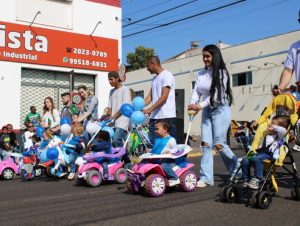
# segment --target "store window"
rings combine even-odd
[[[141,91],[137,91],[135,92],[135,96],[138,96],[144,98],[144,92],[142,89]]]

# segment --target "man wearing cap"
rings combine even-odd
[[[107,113],[114,121],[115,133],[113,139],[113,143],[115,147],[122,147],[124,142],[122,141],[126,139],[126,131],[128,130],[129,120],[129,119],[121,114],[120,111],[122,104],[131,102],[131,96],[130,91],[128,87],[123,85],[120,79],[119,74],[117,71],[112,71],[108,73],[108,78],[110,85],[114,88],[110,90],[109,97],[108,109]]]

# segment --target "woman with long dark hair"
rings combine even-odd
[[[230,78],[224,62],[219,48],[214,45],[208,45],[202,49],[203,61],[205,65],[205,69],[198,72],[196,79],[196,83],[192,94],[191,101],[188,107],[189,110],[200,111],[202,110],[202,116],[201,133],[202,139],[201,144],[202,156],[200,160],[200,179],[197,184],[197,187],[205,187],[214,185],[213,162],[213,149],[219,152],[230,174],[233,175],[239,164],[235,155],[227,144],[226,141],[226,137],[227,131],[231,122],[231,113],[230,106],[233,101],[233,99],[230,87]],[[200,102],[199,102],[201,95],[204,99]]]
[[[48,96],[44,100],[43,115],[41,125],[45,128],[50,128],[53,132],[57,132],[60,128],[60,116],[59,112],[55,107],[55,106],[53,98]]]

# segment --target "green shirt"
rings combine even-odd
[[[41,120],[41,116],[40,114],[36,112],[37,113],[33,114],[31,112],[27,114],[25,118],[25,121],[23,122],[27,123],[31,123],[35,126],[33,127],[38,127]]]

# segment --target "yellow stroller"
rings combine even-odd
[[[250,198],[250,205],[253,207],[257,207],[263,209],[269,208],[269,207],[272,202],[272,198],[276,191],[278,193],[278,186],[275,178],[276,174],[276,168],[281,167],[287,172],[286,174],[291,176],[294,182],[292,191],[291,192],[292,199],[299,200],[300,196],[298,174],[292,152],[288,145],[289,132],[296,123],[298,118],[295,98],[289,94],[280,94],[274,98],[270,104],[263,113],[258,121],[258,128],[251,146],[251,150],[257,150],[267,134],[267,128],[270,123],[270,116],[274,114],[277,115],[285,115],[289,116],[290,124],[284,137],[278,142],[276,144],[279,149],[279,156],[274,157],[270,160],[264,160],[265,177],[258,189],[253,192]],[[223,187],[220,192],[220,201],[225,202],[237,202],[241,194],[240,191],[241,188],[245,189],[240,184],[235,182],[234,177],[230,180],[230,184]],[[241,167],[237,170],[236,175],[240,174]],[[286,161],[288,157],[290,161]],[[288,169],[289,165],[292,169]]]

